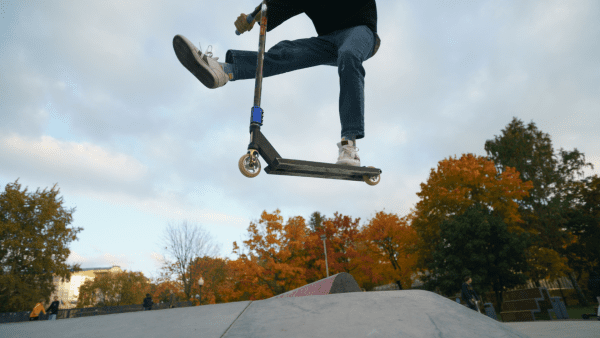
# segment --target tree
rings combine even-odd
[[[170,303],[171,299],[171,291],[175,296],[176,302],[186,297],[183,291],[183,286],[177,281],[165,280],[157,283],[151,290],[151,294],[152,298],[157,300],[157,302]]]
[[[424,278],[426,289],[433,289],[438,286],[443,294],[453,294],[461,289],[464,276],[471,275],[474,282],[473,286],[478,293],[483,295],[490,285],[495,294],[498,307],[502,302],[502,292],[507,289],[524,284],[528,278],[522,272],[528,268],[524,251],[528,246],[529,233],[509,233],[507,225],[499,215],[494,215],[488,208],[476,203],[461,214],[444,221],[440,225],[440,237],[444,239],[437,243],[432,262],[429,266],[430,276]]]
[[[184,220],[178,227],[172,224],[168,224],[164,234],[164,241],[167,253],[175,259],[174,265],[169,260],[165,260],[164,268],[173,272],[182,283],[187,300],[191,298],[193,284],[198,282],[191,279],[191,268],[193,261],[199,257],[206,256],[216,256],[219,250],[218,246],[211,243],[210,235],[201,228]]]
[[[368,255],[368,250],[366,239],[359,226],[360,218],[353,219],[352,217],[339,214],[336,212],[333,217],[324,221],[322,227],[316,233],[310,234],[305,246],[308,255],[307,259],[316,263],[311,265],[317,269],[305,272],[312,279],[318,280],[326,277],[325,257],[323,250],[323,245],[320,235],[326,235],[326,244],[329,269],[329,274],[331,275],[343,272],[350,273],[361,287],[366,283],[381,281],[383,278],[378,272],[379,265],[372,255]]]
[[[585,156],[576,149],[570,152],[560,149],[559,156],[555,156],[550,136],[538,130],[535,123],[531,122],[526,126],[518,118],[514,118],[504,130],[502,135],[486,141],[485,148],[488,154],[488,159],[493,160],[501,173],[508,167],[515,168],[521,175],[524,180],[530,180],[533,185],[529,195],[524,197],[519,203],[519,212],[522,216],[527,230],[534,234],[532,247],[528,248],[530,267],[529,277],[539,286],[539,280],[567,273],[569,269],[559,253],[564,246],[572,241],[572,234],[564,229],[567,222],[566,212],[572,198],[569,190],[576,176],[582,176],[584,166],[593,166],[589,163],[585,163]]]
[[[396,283],[402,291],[404,285],[408,287],[412,286],[412,274],[416,261],[417,256],[415,254],[411,255],[410,250],[416,243],[417,239],[417,235],[414,229],[409,226],[407,222],[408,218],[400,219],[396,214],[388,214],[382,211],[377,213],[362,230],[366,240],[370,247],[369,254],[373,256],[376,262],[383,262],[390,263],[385,265],[381,264],[381,267],[391,267],[391,269],[382,270],[382,274]]]
[[[227,263],[228,259],[206,257],[202,257],[196,259],[192,264],[191,269],[192,275],[191,279],[197,282],[192,285],[192,294],[199,294],[201,297],[201,304],[215,304],[225,302],[226,297],[221,292],[220,286],[226,283],[228,277],[232,276],[231,270]],[[197,281],[202,277],[204,284],[201,289]]]
[[[309,221],[309,227],[310,225],[312,231],[315,232],[320,228],[322,227],[322,225],[323,221],[327,218],[325,216],[320,214],[321,213],[317,211],[312,214],[311,213],[311,217]]]
[[[2,267],[0,271],[0,312],[21,311],[32,308],[41,297],[48,300],[55,288],[53,278],[63,278],[68,280],[73,272],[81,270],[79,265],[67,265],[66,261],[70,254],[69,243],[77,239],[77,235],[83,228],[69,227],[75,208],[67,209],[63,207],[63,199],[58,197],[60,191],[56,184],[50,189],[38,190],[34,193],[30,193],[26,187],[23,191],[17,179],[14,183],[7,184],[4,191],[0,195],[0,262]]]
[[[285,226],[278,208],[272,215],[263,210],[258,225],[264,224],[264,232],[252,221],[249,227],[250,238],[243,242],[249,250],[249,254],[239,254],[240,250],[235,241],[233,252],[239,255],[238,261],[232,265],[236,271],[239,294],[248,293],[251,300],[268,298],[296,288],[306,284],[305,275],[305,266],[306,258],[303,248],[307,234],[307,227],[304,220],[301,216],[290,218]]]
[[[148,281],[141,272],[129,272],[125,271],[120,273],[105,273],[99,274],[96,278],[87,280],[80,286],[77,306],[78,308],[90,306],[98,307],[111,306],[117,306],[137,304],[141,304],[146,294],[151,292],[151,286]]]
[[[575,273],[568,275],[575,287],[581,304],[586,304],[587,301],[578,285],[584,272],[596,267],[600,266],[600,232],[600,177],[596,175],[585,179],[580,182],[573,183],[572,196],[572,203],[567,212],[567,220],[566,228],[573,233],[576,238],[563,249],[560,253],[568,258],[569,265]]]
[[[450,158],[439,162],[437,170],[432,170],[427,183],[421,184],[421,191],[417,194],[421,199],[417,204],[411,216],[411,225],[416,231],[418,238],[417,243],[410,252],[418,254],[416,269],[426,271],[433,261],[433,252],[443,239],[440,235],[440,223],[462,214],[470,207],[476,203],[490,210],[493,215],[500,217],[512,233],[520,233],[524,231],[522,227],[523,223],[519,215],[517,202],[528,194],[528,190],[532,187],[531,182],[522,182],[514,168],[507,167],[502,173],[498,174],[494,162],[469,154],[465,154],[460,159]]]

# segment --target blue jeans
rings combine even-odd
[[[48,318],[48,320],[56,320],[56,316],[58,315],[55,314],[50,314]]]
[[[341,126],[341,137],[348,137],[355,136],[356,140],[364,137],[364,82],[365,72],[362,63],[371,57],[375,44],[375,34],[366,26],[357,26],[351,28],[339,30],[324,36],[302,39],[291,41],[287,40],[281,41],[264,53],[263,77],[268,77],[296,70],[322,65],[337,66],[340,79],[340,87],[339,110]],[[254,79],[256,74],[258,52],[234,50],[228,50],[224,61],[233,65],[233,80]]]

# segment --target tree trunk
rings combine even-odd
[[[502,308],[501,309],[502,304],[502,292],[498,290],[494,290],[496,297],[496,313],[501,317],[500,312],[501,314]]]
[[[573,273],[569,273],[569,277],[575,288],[579,301],[580,305],[585,307],[589,306],[589,304],[577,282],[577,281],[574,277]]]
[[[398,279],[396,282],[397,286],[398,284],[399,290],[403,290],[401,283]]]

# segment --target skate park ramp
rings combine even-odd
[[[336,275],[269,299],[257,301],[247,301],[174,309],[147,311],[51,321],[41,321],[0,325],[0,337],[33,337],[50,336],[71,338],[80,337],[112,338],[117,337],[198,337],[206,338],[237,337],[441,337],[449,338],[510,337],[588,337],[585,333],[590,332],[589,337],[597,337],[600,329],[600,323],[580,323],[580,330],[567,332],[559,326],[552,327],[552,335],[537,335],[524,323],[505,324],[478,313],[448,299],[431,292],[420,290],[365,292],[332,292],[338,290],[355,290],[353,283],[344,276]],[[310,294],[311,290],[322,294]]]

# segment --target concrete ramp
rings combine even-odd
[[[109,338],[122,337],[200,337],[204,338],[237,337],[436,337],[455,338],[486,337],[530,337],[513,328],[467,308],[457,303],[431,292],[419,290],[356,292],[300,297],[289,297],[201,306],[197,307],[138,312],[53,321],[32,322],[0,325],[0,337],[39,337],[43,336],[72,338],[87,337]]]

